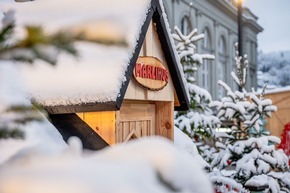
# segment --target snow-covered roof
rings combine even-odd
[[[182,109],[186,109],[188,105],[183,79],[183,74],[170,43],[170,38],[167,22],[160,5],[161,1],[155,0],[128,0],[124,1],[104,0],[65,0],[61,1],[55,0],[40,0],[36,1],[23,3],[2,3],[1,7],[4,11],[11,8],[15,10],[17,26],[32,25],[38,25],[43,26],[46,31],[51,32],[61,29],[72,30],[85,30],[86,34],[100,38],[112,40],[125,40],[128,46],[112,45],[107,45],[92,43],[77,42],[76,45],[80,55],[77,59],[66,54],[59,55],[57,66],[51,66],[41,61],[37,61],[36,65],[21,65],[21,73],[30,95],[36,102],[46,106],[51,113],[56,113],[101,110],[119,109],[121,105],[130,79],[151,18],[157,25],[157,32],[162,42],[162,47],[169,69],[176,91]],[[23,34],[20,27],[17,34],[20,38]],[[86,109],[82,108],[86,105]]]
[[[267,94],[271,94],[283,92],[289,92],[290,90],[290,86],[286,86],[286,87],[277,88],[269,90],[266,90],[265,93]]]

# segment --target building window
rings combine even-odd
[[[218,42],[218,51],[220,55],[226,55],[226,45],[224,36],[221,36]]]
[[[192,28],[190,22],[190,20],[188,16],[184,16],[181,21],[181,32],[185,35],[189,34],[191,32]]]
[[[207,50],[210,50],[211,48],[211,42],[209,30],[210,29],[206,28],[203,33],[204,35],[203,48]]]
[[[202,69],[202,87],[208,91],[210,90],[210,78],[209,80],[210,76],[209,78],[210,75],[209,70],[210,72],[209,65],[210,65],[208,60],[206,60],[203,62]]]
[[[256,50],[256,46],[255,42],[252,42],[251,45],[251,64],[256,65],[256,58],[257,54]]]
[[[252,88],[256,89],[256,80],[255,76],[256,78],[255,73],[256,75],[255,70],[252,70],[251,68],[250,73],[250,84],[249,84],[251,88],[249,89],[253,89]]]
[[[210,92],[211,87],[210,85],[211,73],[211,61],[207,60],[204,60],[202,67],[202,87]],[[202,45],[203,49],[202,52],[205,53],[210,54],[211,52],[212,43],[211,42],[210,33],[208,28],[204,28],[206,29],[203,31],[204,36],[203,47]]]
[[[218,73],[217,77],[219,81],[220,80],[224,82],[226,82],[226,46],[225,39],[223,36],[219,38],[218,44],[218,58],[217,69]],[[220,99],[225,96],[225,93],[224,89],[218,89],[217,94],[218,99]]]

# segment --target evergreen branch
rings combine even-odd
[[[6,139],[10,138],[23,139],[24,137],[24,133],[18,129],[17,128],[11,129],[6,128],[4,127],[0,127],[0,139]]]
[[[32,122],[41,122],[44,120],[40,113],[44,111],[41,109],[39,110],[35,107],[31,105],[32,106],[20,105],[14,105],[16,106],[11,106],[7,109],[6,109],[5,113],[13,113],[14,116],[13,117],[10,121],[11,124],[24,125],[25,125]]]
[[[101,39],[88,40],[90,39],[79,39],[83,41],[87,41],[91,42],[105,45],[110,46],[115,45],[113,46],[128,47],[128,44],[124,39],[116,41],[117,40],[108,40],[100,38]]]
[[[29,112],[34,111],[32,112],[37,112],[38,110],[37,108],[31,105],[32,106],[20,105],[13,105],[15,106],[10,106],[7,110],[6,108],[6,112],[22,112],[20,113],[25,112]]]
[[[4,42],[5,44],[6,40],[10,39],[12,36],[14,31],[15,25],[13,24],[12,24],[5,26],[0,32],[0,43],[1,47],[5,47]]]
[[[41,117],[39,117],[31,115],[29,116],[27,116],[23,118],[18,118],[13,120],[14,123],[18,124],[25,125],[32,122],[42,122],[43,120],[43,118]]]

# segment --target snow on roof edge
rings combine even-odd
[[[165,23],[167,32],[169,36],[170,42],[170,44],[173,49],[174,54],[176,61],[178,65],[179,70],[183,83],[187,97],[187,98],[189,102],[190,98],[189,88],[187,84],[187,81],[185,77],[182,65],[180,62],[180,58],[178,54],[176,49],[175,48],[175,44],[173,39],[171,35],[171,31],[168,20],[163,3],[163,0],[159,0],[160,8],[161,6],[163,16]]]
[[[288,92],[289,91],[290,93],[290,86],[286,86],[286,87],[277,88],[269,90],[267,90],[266,89],[265,94],[271,94],[283,92]]]

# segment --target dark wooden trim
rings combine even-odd
[[[170,37],[168,36],[172,35],[167,33],[166,27],[165,18],[163,18],[162,11],[159,3],[158,2],[157,7],[157,8],[153,16],[153,21],[157,24],[156,27],[157,31],[160,41],[163,52],[169,68],[170,73],[176,92],[178,98],[180,103],[180,106],[175,107],[175,110],[188,110],[189,108],[189,101],[186,92],[185,86],[183,82],[183,79],[181,75],[178,62],[176,60],[174,53],[174,49],[171,45],[170,41]]]
[[[104,148],[108,146],[108,143],[106,142],[81,119],[75,114],[62,114],[54,115],[50,114],[49,117],[51,122],[57,129],[63,137],[63,138],[66,142],[71,136],[75,136],[81,139],[83,146],[84,149],[95,150],[99,150]]]
[[[125,74],[126,81],[122,84],[122,86],[120,90],[120,93],[117,99],[117,106],[120,108],[122,104],[124,97],[130,81],[133,76],[133,71],[135,67],[136,63],[137,60],[140,53],[140,51],[144,42],[151,20],[156,9],[155,1],[153,0],[151,3],[151,5],[148,11],[146,19],[141,29],[141,30],[137,45],[135,48],[133,55],[131,59],[127,70]]]
[[[48,106],[44,107],[46,111],[50,114],[66,114],[82,112],[104,111],[114,111],[119,110],[118,106],[117,106],[116,102],[107,102],[105,103],[90,103],[75,105],[66,105],[54,106]]]

